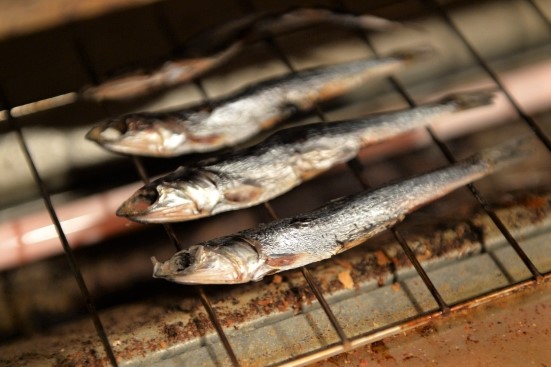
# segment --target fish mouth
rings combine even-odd
[[[112,127],[97,126],[93,128],[85,135],[86,139],[102,144],[118,142],[120,140],[123,134],[119,129]]]
[[[172,196],[166,192],[166,188],[161,184],[155,184],[153,183],[149,186],[145,186],[133,194],[130,198],[123,202],[116,212],[116,216],[125,217],[134,221],[144,223],[164,223],[178,221],[185,221],[207,216],[210,212],[198,210],[196,203],[188,196],[184,197]],[[176,198],[180,201],[175,203]]]
[[[194,255],[189,252],[191,251],[184,251],[179,253],[177,257],[163,263],[158,261],[155,257],[151,257],[151,260],[154,267],[153,274],[153,278],[172,278],[176,273],[185,274],[192,265],[195,259]]]
[[[215,250],[207,248],[201,245],[196,245],[177,253],[169,260],[162,263],[153,258],[151,259],[153,264],[153,278],[162,278],[174,282],[182,284],[232,284],[244,282],[239,271],[239,265],[222,253],[219,253]]]
[[[143,188],[139,190],[128,199],[117,209],[116,214],[117,216],[130,218],[134,219],[138,219],[143,216],[147,214],[151,211],[152,205],[158,200],[159,194],[155,188]]]
[[[121,138],[128,130],[128,128],[125,121],[121,119],[114,119],[105,121],[94,127],[85,135],[86,139],[100,143],[106,143],[115,142],[121,139]]]
[[[199,246],[193,246],[176,254],[172,258],[164,262],[160,262],[154,257],[150,258],[153,264],[153,278],[161,278],[177,282],[186,283],[195,283],[198,281],[194,281],[194,272],[197,265],[195,262],[198,258],[200,260],[205,252],[203,248]],[[179,281],[175,280],[179,277]]]
[[[86,135],[85,134],[86,139],[96,142],[101,142],[102,137],[103,127],[99,126],[95,126],[97,127],[93,127],[90,131],[88,131]]]

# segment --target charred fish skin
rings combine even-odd
[[[361,60],[329,66],[306,70],[293,74],[265,81],[248,87],[236,94],[214,102],[212,110],[202,105],[178,111],[159,113],[142,113],[126,115],[110,119],[101,123],[89,131],[87,138],[110,150],[118,153],[162,157],[171,157],[194,152],[207,152],[238,144],[288,118],[295,113],[312,109],[316,103],[334,98],[362,85],[372,78],[385,76],[397,71],[414,61],[430,55],[432,48],[421,47],[403,51],[378,59]]]
[[[314,211],[291,218],[282,219],[228,236],[204,242],[177,253],[168,261],[161,263],[153,259],[154,267],[153,276],[184,284],[214,283],[219,284],[230,284],[257,281],[267,275],[326,259],[360,244],[375,235],[401,221],[408,213],[441,197],[462,186],[508,166],[529,154],[528,148],[534,139],[517,139],[489,149],[450,166],[377,189],[334,200]]]
[[[338,122],[312,124],[281,130],[256,146],[227,155],[199,162],[192,167],[183,167],[145,186],[122,204],[117,214],[139,222],[159,223],[190,220],[248,207],[273,199],[338,164],[346,162],[356,156],[361,148],[427,125],[456,112],[491,104],[493,99],[493,92],[483,90],[447,96],[440,101],[411,109],[369,116],[363,118]]]

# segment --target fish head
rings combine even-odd
[[[116,214],[139,222],[158,223],[190,220],[211,215],[212,211],[222,198],[216,183],[218,176],[213,172],[185,167],[180,167],[179,169],[144,186],[136,192],[119,207]]]
[[[236,284],[261,279],[264,274],[259,277],[258,271],[264,268],[258,252],[253,246],[238,237],[224,237],[213,241],[193,246],[186,250],[180,251],[164,263],[158,262],[154,257],[152,260],[154,267],[153,277],[166,279],[180,284]]]
[[[174,156],[185,153],[185,144],[187,139],[187,135],[183,125],[178,123],[175,117],[165,114],[147,114],[144,113],[124,115],[106,120],[94,127],[87,133],[86,138],[95,142],[109,150],[120,153],[127,154],[166,157]]]

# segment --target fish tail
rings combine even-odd
[[[283,14],[282,18],[288,17],[302,20],[304,19],[305,24],[308,24],[308,20],[317,21],[322,20],[331,23],[348,27],[380,32],[395,29],[401,27],[401,23],[384,18],[368,14],[363,15],[337,11],[320,8],[300,8],[289,13]]]
[[[484,89],[486,90],[481,90],[466,92],[462,92],[449,95],[443,98],[441,101],[442,104],[452,104],[459,110],[465,110],[478,107],[492,104],[495,98],[496,92],[495,90]]]
[[[491,173],[514,164],[532,154],[535,140],[532,136],[526,136],[520,138],[509,140],[502,144],[484,150],[467,159],[469,163],[474,165],[483,166],[485,171]]]
[[[405,211],[408,212],[429,202],[437,199],[464,185],[468,184],[509,166],[519,161],[529,155],[531,151],[530,146],[533,145],[534,138],[524,138],[510,140],[494,147],[483,150],[465,159],[445,168],[415,178],[410,181],[411,187],[411,200],[406,201]]]
[[[434,56],[436,52],[433,46],[426,44],[424,44],[419,46],[400,50],[395,52],[391,54],[391,56],[404,62],[413,62],[419,60],[425,59],[431,56]]]
[[[400,23],[396,22],[383,18],[372,15],[358,15],[357,20],[358,26],[363,29],[382,32],[383,31],[388,31],[402,27]]]

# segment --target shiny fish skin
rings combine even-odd
[[[399,70],[414,60],[431,54],[432,48],[421,47],[377,59],[363,60],[306,70],[293,74],[265,81],[247,88],[236,94],[214,102],[211,110],[204,106],[198,106],[182,110],[162,113],[141,113],[125,115],[105,121],[94,128],[87,134],[87,138],[114,152],[161,157],[170,157],[195,152],[207,152],[234,145],[247,140],[262,130],[267,129],[298,112],[310,110],[316,103],[334,98],[362,85],[371,78],[385,76]]]
[[[204,74],[229,60],[244,49],[245,45],[263,38],[322,23],[334,24],[348,28],[379,31],[385,31],[400,27],[398,23],[370,15],[357,15],[316,8],[302,8],[280,13],[272,14],[267,12],[253,13],[227,23],[196,36],[186,42],[186,50],[194,57],[177,59],[168,61],[159,67],[148,71],[139,71],[109,79],[98,85],[84,88],[81,92],[81,98],[98,101],[107,100],[122,100],[134,98],[155,92],[188,82]]]
[[[314,211],[294,217],[279,220],[227,236],[204,242],[177,253],[168,261],[161,263],[152,258],[154,265],[153,276],[184,284],[229,284],[260,280],[265,276],[329,258],[355,246],[399,222],[410,212],[439,198],[462,186],[507,166],[528,154],[534,139],[518,139],[484,151],[453,165],[377,189],[334,200]]]
[[[212,159],[207,159],[189,167],[183,167],[143,187],[121,205],[117,214],[139,222],[170,222],[190,220],[248,207],[273,199],[336,165],[347,161],[356,156],[361,148],[429,124],[457,112],[490,104],[494,95],[487,91],[474,91],[449,96],[437,102],[411,109],[374,115],[363,118],[338,122],[312,124],[281,130],[256,146]]]

